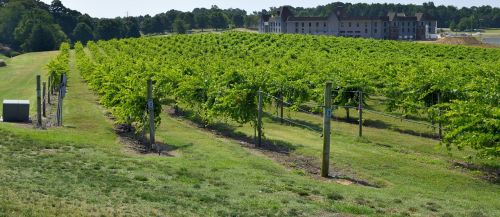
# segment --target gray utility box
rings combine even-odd
[[[3,121],[6,122],[29,122],[29,118],[30,104],[29,100],[4,100],[3,103]]]

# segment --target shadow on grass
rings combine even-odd
[[[416,136],[433,139],[440,140],[438,133],[420,132],[414,130],[406,129],[402,129],[398,127],[394,126],[389,123],[382,121],[383,120],[364,119],[363,126],[372,128],[389,130],[404,134]],[[344,117],[333,116],[331,120],[335,121],[352,124],[358,124],[359,120],[356,118],[352,118],[352,117],[348,119]],[[305,106],[301,106],[300,108],[306,111],[312,111],[311,113],[318,116],[322,116],[320,112],[314,112],[311,107]],[[423,118],[421,118],[414,116],[413,116],[407,118],[417,121],[427,121]],[[315,124],[310,123],[308,125],[306,121],[291,119],[292,120],[308,126],[311,126]],[[275,119],[280,119],[275,117]]]
[[[288,154],[293,151],[302,146],[303,145],[298,145],[287,142],[286,141],[263,138],[262,145],[260,146],[256,145],[257,143],[256,138],[237,131],[236,127],[229,124],[220,122],[207,124],[202,119],[198,114],[192,111],[177,108],[175,109],[168,109],[167,111],[169,115],[177,117],[181,117],[186,119],[190,121],[198,127],[208,130],[217,135],[218,135],[236,140],[243,142],[241,144],[246,146],[252,148],[275,152],[279,153]]]
[[[453,168],[454,167],[470,170],[468,171],[479,171],[482,173],[481,178],[490,182],[491,183],[496,184],[500,184],[500,166],[496,165],[480,165],[464,162],[456,161],[452,161]]]
[[[175,109],[167,109],[167,112],[170,116],[183,118],[188,120],[196,126],[207,130],[214,134],[238,141],[243,146],[261,151],[262,153],[288,167],[303,170],[312,175],[319,176],[320,166],[318,159],[308,156],[298,155],[293,152],[298,148],[303,146],[279,140],[268,139],[264,138],[263,143],[261,147],[255,146],[256,142],[254,138],[243,133],[236,131],[236,127],[226,123],[217,122],[219,123],[206,124],[197,113],[189,110],[182,110],[179,108]],[[340,181],[348,181],[349,183],[371,187],[377,188],[381,188],[382,186],[363,180],[343,174],[335,168],[331,167],[330,174],[332,175],[327,179],[334,179]],[[321,125],[314,124],[296,119],[306,126],[315,129],[321,129]],[[266,113],[264,117],[268,117],[273,121],[280,122],[280,119]]]
[[[127,125],[116,125],[114,129],[116,134],[117,134],[122,142],[126,144],[128,148],[140,154],[146,155],[151,154],[158,154],[159,156],[174,157],[170,152],[187,148],[194,145],[192,143],[184,145],[176,146],[156,141],[154,145],[150,147],[148,140],[138,132],[136,130],[134,127]]]
[[[323,128],[322,125],[313,123],[306,121],[298,119],[295,119],[287,117],[284,119],[286,119],[298,124],[289,123],[291,122],[284,121],[283,124],[297,127],[313,131],[313,132],[322,133]],[[281,118],[279,117],[277,117],[268,113],[264,113],[264,117],[269,118],[272,122],[277,123],[281,123]]]

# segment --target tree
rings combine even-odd
[[[42,51],[47,51],[56,49],[57,47],[55,38],[51,31],[51,30],[47,25],[43,25],[43,24],[38,23],[33,26],[31,33],[22,46],[23,50],[28,51],[35,51],[33,52]]]
[[[224,29],[228,27],[227,19],[225,15],[222,12],[218,11],[213,13],[212,13],[210,17],[210,22],[211,26],[217,30],[220,29]]]
[[[206,27],[207,29],[209,22],[209,17],[204,13],[200,13],[202,14],[195,15],[195,20],[197,27],[201,29],[202,31],[203,32]]]
[[[244,16],[240,14],[237,14],[232,17],[232,22],[235,27],[239,28],[243,27],[244,23]]]
[[[457,23],[456,25],[455,21],[453,21],[451,22],[449,27],[451,31],[456,31],[457,27]]]
[[[140,29],[142,32],[142,33],[147,35],[148,34],[154,33],[153,20],[149,15],[146,15],[141,23],[140,28]]]
[[[20,44],[15,38],[14,33],[16,28],[23,17],[23,15],[26,11],[26,6],[18,2],[11,2],[5,6],[0,9],[0,42],[11,47],[15,49],[19,48]]]
[[[175,32],[179,34],[185,34],[186,32],[186,28],[187,30],[186,26],[187,24],[181,19],[176,19],[174,22],[173,27]]]
[[[79,22],[73,31],[72,35],[75,42],[79,42],[78,41],[85,45],[87,42],[94,39],[93,31],[90,26],[85,23],[81,22],[80,24]]]
[[[102,19],[98,21],[97,26],[95,32],[96,38],[100,40],[109,40],[115,38],[123,38],[124,35],[126,30],[125,31],[124,25],[122,21],[118,19]]]
[[[67,37],[61,29],[59,25],[54,23],[52,18],[48,12],[40,9],[34,9],[24,14],[22,19],[14,31],[14,35],[15,39],[20,46],[24,51],[36,51],[57,49],[62,42],[67,41]],[[49,43],[46,45],[39,45],[34,42]],[[43,37],[42,33],[48,34]]]
[[[66,35],[72,36],[72,33],[74,29],[79,22],[78,21],[78,17],[81,16],[81,13],[77,11],[71,10],[65,7],[60,0],[53,0],[48,9],[54,20],[62,29],[62,31],[64,31]]]
[[[245,24],[245,27],[248,28],[256,28],[258,25],[259,20],[259,16],[257,15],[247,15],[249,16],[245,16],[244,20]]]
[[[137,38],[141,36],[140,31],[139,24],[137,19],[132,17],[126,17],[124,23],[125,27],[125,31],[124,36],[128,38]]]
[[[472,17],[465,17],[461,19],[457,26],[457,29],[461,31],[466,30],[471,30],[475,27],[473,25],[473,21]]]

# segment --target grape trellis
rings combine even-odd
[[[207,124],[219,117],[231,119],[239,123],[252,123],[255,127],[257,116],[257,98],[259,89],[273,96],[279,96],[296,107],[309,102],[322,103],[324,82],[332,80],[334,90],[345,93],[360,91],[386,96],[395,100],[387,100],[388,111],[398,111],[406,115],[420,115],[444,123],[448,130],[443,141],[461,148],[467,146],[480,150],[483,155],[500,156],[500,50],[479,48],[422,44],[417,43],[344,38],[322,36],[225,33],[226,34],[182,35],[162,37],[89,42],[86,51],[80,43],[76,45],[77,66],[93,90],[100,95],[101,103],[109,108],[119,123],[133,125],[140,129],[145,126],[141,123],[146,97],[146,79],[152,78],[155,105],[170,101],[197,111]],[[345,94],[334,99],[334,104],[345,106],[358,106],[356,94]],[[158,125],[161,106],[155,106],[155,120]],[[436,115],[432,111],[442,111],[442,116]],[[417,109],[421,107],[432,108],[427,110]],[[363,100],[371,98],[367,94]]]

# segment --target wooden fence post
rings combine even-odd
[[[46,82],[43,82],[42,95],[42,113],[43,117],[46,117]]]
[[[41,127],[42,125],[42,121],[41,96],[41,86],[40,84],[41,80],[41,76],[39,75],[36,76],[36,81],[37,101],[37,127]]]
[[[152,84],[152,80],[150,77],[148,80],[148,92],[147,94],[148,100],[147,104],[149,116],[150,140],[150,144],[148,148],[149,150],[149,152],[154,145],[155,147],[155,122],[154,117],[155,119],[154,112],[154,107],[152,90],[153,90]]]
[[[48,81],[48,93],[46,94],[47,96],[47,102],[50,106],[51,102],[51,96],[50,98],[51,92],[51,76],[49,76]]]
[[[53,72],[52,71],[50,76],[51,78],[51,94],[54,95],[54,91],[56,86],[55,83],[55,73]]]
[[[438,107],[438,129],[439,127],[438,131],[439,139],[442,140],[442,129],[441,114],[442,116],[441,112],[441,108],[439,107]],[[439,106],[441,99],[440,99],[441,97],[439,92],[437,95],[437,100],[438,106]]]
[[[257,143],[258,147],[261,147],[262,145],[262,124],[263,106],[263,98],[261,89],[259,89],[258,96],[258,114],[257,129],[258,139]]]
[[[323,147],[323,151],[321,171],[321,176],[327,178],[325,177],[329,177],[329,170],[330,150],[330,146],[331,124],[331,120],[332,108],[332,82],[328,81],[330,82],[327,82],[325,88],[324,105],[323,136],[324,142]]]
[[[358,107],[359,117],[359,137],[362,137],[363,123],[363,92],[361,91],[359,91],[359,103]]]
[[[284,113],[283,115],[284,109],[284,99],[283,92],[281,89],[280,94],[280,118],[281,124],[284,124]]]

